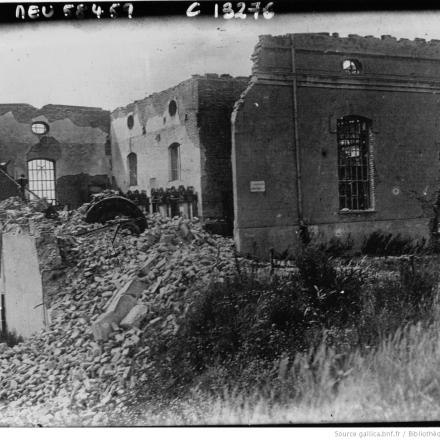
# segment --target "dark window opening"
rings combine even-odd
[[[142,134],[145,135],[146,135],[146,127],[144,124],[142,127]]]
[[[367,210],[371,208],[371,181],[369,140],[370,130],[370,122],[366,119],[355,116],[347,116],[337,120],[338,163],[339,197],[340,210]]]
[[[38,198],[36,197],[45,198],[49,203],[56,204],[55,179],[55,165],[53,161],[40,159],[28,161],[28,181],[29,189],[36,195],[30,194],[30,199],[33,200]]]
[[[111,147],[111,142],[108,138],[105,144],[105,155],[110,156],[111,156],[112,152]]]
[[[134,119],[133,115],[129,115],[127,118],[127,127],[130,129],[132,129],[134,125]]]
[[[127,157],[129,172],[129,185],[132,186],[136,186],[137,184],[137,155],[134,153],[130,153]]]
[[[361,69],[362,69],[361,63],[357,60],[353,59],[347,59],[343,61],[342,66],[343,70],[347,73],[350,74],[357,74],[361,73]]]
[[[174,116],[176,114],[177,110],[177,104],[175,100],[171,100],[169,104],[168,109],[170,116]]]
[[[33,133],[38,134],[40,135],[45,134],[49,131],[49,126],[44,122],[33,122],[31,128]]]
[[[176,143],[173,143],[169,148],[169,180],[172,181],[176,180],[180,180],[180,145]]]

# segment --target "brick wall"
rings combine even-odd
[[[205,218],[225,218],[230,223],[233,219],[232,170],[231,159],[231,123],[230,118],[234,104],[247,85],[248,78],[233,78],[229,75],[208,74],[198,79],[199,101],[198,124],[200,128],[201,160],[201,184],[203,196],[202,210]]]
[[[273,246],[280,251],[296,246],[299,220],[298,207],[302,208],[302,220],[322,240],[350,235],[358,245],[367,233],[377,230],[384,230],[417,238],[429,237],[428,218],[422,209],[420,199],[433,193],[437,187],[439,158],[439,124],[437,116],[440,105],[440,47],[439,42],[399,41],[387,36],[381,39],[355,36],[340,38],[336,36],[299,34],[278,37],[262,36],[254,53],[253,79],[247,91],[236,105],[233,117],[233,160],[237,243],[241,251],[267,256],[269,247]],[[370,119],[372,126],[371,140],[374,159],[374,209],[360,213],[343,213],[339,209],[336,124],[337,119],[348,115],[357,115]],[[341,69],[344,59],[357,59],[362,65],[361,74],[351,75]],[[266,192],[250,192],[250,181],[265,181]],[[300,157],[300,183],[302,203],[298,200],[296,152]],[[297,107],[297,136],[295,136],[295,98]]]

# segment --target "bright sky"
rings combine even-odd
[[[191,19],[185,17],[165,19],[152,18],[112,21],[108,20],[45,22],[14,25],[3,25],[0,29],[0,103],[19,102],[28,103],[38,107],[48,104],[62,104],[96,106],[111,110],[172,86],[188,78],[193,74],[216,73],[228,73],[234,75],[249,75],[251,70],[250,56],[260,34],[280,34],[300,32],[338,32],[342,37],[351,34],[380,36],[387,33],[399,38],[412,38],[440,39],[440,11],[407,13],[303,14],[276,16],[271,20],[258,19],[230,20],[198,17]]]

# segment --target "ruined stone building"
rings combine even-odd
[[[74,208],[90,199],[90,194],[99,192],[111,185],[111,153],[109,137],[110,123],[109,112],[98,108],[57,105],[47,105],[39,109],[27,104],[0,104],[0,161],[7,172],[14,180],[23,175],[29,180],[28,187],[38,196]],[[15,184],[0,172],[0,200],[19,193]]]
[[[336,34],[291,34],[282,36],[261,36],[253,56],[252,79],[235,107],[232,117],[232,129],[235,218],[235,236],[240,252],[267,256],[270,246],[281,252],[297,243],[299,230],[305,228],[323,241],[336,237],[343,239],[349,235],[358,245],[366,235],[378,230],[417,238],[429,236],[429,212],[423,208],[437,189],[440,153],[440,42],[417,39],[412,41],[385,36],[378,38],[352,35],[342,39]]]
[[[291,34],[282,36],[261,36],[254,53],[251,79],[217,74],[196,75],[173,87],[110,112],[96,108],[48,105],[40,109],[24,104],[0,104],[0,164],[15,178],[25,175],[32,191],[72,208],[90,199],[90,195],[111,186],[124,192],[142,192],[150,198],[150,209],[171,216],[182,214],[200,217],[204,220],[221,219],[231,226],[234,218],[234,232],[239,251],[265,257],[272,247],[281,252],[296,247],[302,230],[326,243],[332,238],[351,239],[358,246],[367,235],[377,231],[403,235],[415,239],[428,238],[432,230],[432,210],[428,209],[438,189],[440,149],[440,42],[433,41],[351,36],[342,39],[336,34]],[[16,187],[0,173],[0,200],[17,192]]]
[[[113,111],[111,115],[111,140],[114,184],[123,191],[145,191],[151,198],[153,208],[173,217],[181,212],[189,216],[197,215],[205,220],[214,219],[222,219],[232,223],[233,213],[231,153],[231,127],[230,118],[234,103],[247,85],[248,78],[234,78],[229,75],[207,74],[203,76],[197,75],[173,87]]]

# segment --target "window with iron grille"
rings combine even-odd
[[[372,208],[372,198],[371,191],[372,183],[371,178],[370,155],[370,148],[369,144],[370,136],[370,120],[356,116],[347,116],[337,120],[338,162],[339,194],[339,200],[340,210],[344,211],[349,210],[367,210]]]
[[[169,148],[169,179],[170,181],[179,180],[180,178],[180,145],[176,143],[173,143]]]
[[[127,157],[129,172],[129,185],[131,186],[135,186],[138,184],[137,181],[137,155],[134,153],[130,153]]]
[[[55,179],[55,166],[54,161],[42,159],[28,161],[28,181],[29,189],[39,197],[44,198],[50,203],[55,204],[56,202]],[[30,197],[31,201],[36,198],[31,192]]]

